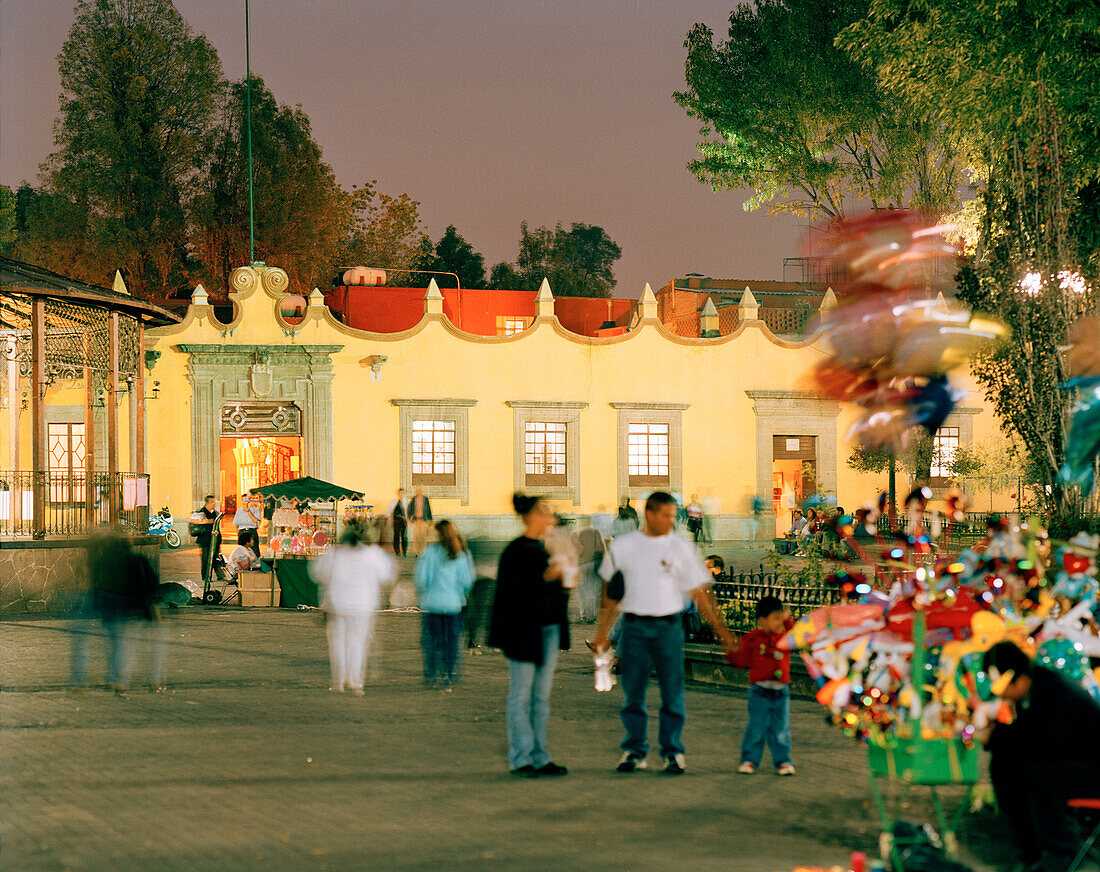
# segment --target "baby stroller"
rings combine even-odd
[[[212,525],[211,538],[211,546],[209,554],[209,565],[203,568],[204,583],[203,602],[209,605],[233,603],[234,599],[241,600],[236,580],[229,572],[225,559],[221,553],[222,536],[220,526],[224,513],[219,512]]]

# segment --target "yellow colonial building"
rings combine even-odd
[[[714,538],[744,540],[753,534],[752,498],[765,500],[757,537],[766,540],[789,519],[789,508],[811,491],[832,494],[846,507],[871,499],[885,484],[884,477],[858,474],[848,468],[845,436],[856,412],[808,391],[806,377],[824,351],[801,338],[776,336],[764,322],[751,291],[741,297],[736,331],[713,339],[675,336],[660,323],[654,295],[647,285],[628,333],[589,338],[566,331],[557,320],[551,287],[543,283],[533,324],[513,336],[485,337],[461,332],[443,315],[443,297],[434,283],[427,289],[420,323],[400,333],[375,333],[349,328],[333,317],[317,290],[304,302],[292,296],[284,272],[255,265],[232,274],[233,318],[220,322],[200,285],[181,323],[146,332],[147,431],[151,506],[168,505],[177,518],[185,517],[211,492],[229,509],[249,487],[307,474],[364,491],[368,502],[384,511],[397,487],[425,489],[436,515],[454,517],[468,534],[503,538],[515,534],[509,495],[518,489],[547,496],[563,514],[611,511],[625,494],[637,499],[657,488],[702,497],[714,514]],[[997,422],[974,389],[940,432],[962,446],[997,431]],[[702,313],[700,334],[714,335],[717,317],[710,308]],[[836,305],[830,292],[821,307]]]

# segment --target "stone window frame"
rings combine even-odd
[[[838,443],[837,420],[841,411],[839,403],[809,391],[783,390],[746,390],[746,394],[753,402],[756,436],[756,480],[755,493],[764,498],[769,505],[772,492],[773,440],[776,435],[816,436],[815,451],[817,483],[822,492],[836,494],[838,479]],[[766,510],[762,517],[762,527],[757,538],[774,538],[774,513]]]
[[[959,429],[959,437],[958,448],[964,448],[973,444],[974,438],[974,417],[984,410],[980,407],[956,407],[941,424],[941,428],[946,427],[951,427]],[[934,478],[930,483],[934,496],[938,498],[946,494],[955,484],[952,480]]]
[[[655,403],[611,402],[610,406],[617,411],[617,501],[626,496],[633,500],[645,498],[656,489],[652,486],[630,487],[629,464],[628,432],[630,423],[667,424],[669,428],[669,478],[667,490],[674,494],[683,494],[683,456],[682,413],[691,406],[686,403]]]
[[[396,398],[389,401],[399,409],[400,459],[400,485],[408,493],[413,492],[412,475],[412,421],[425,420],[453,422],[455,426],[455,479],[453,485],[421,485],[426,496],[432,499],[458,499],[463,506],[470,505],[469,474],[469,408],[477,404],[477,400],[449,398],[435,399],[413,398]]]
[[[573,402],[510,400],[505,402],[513,411],[513,467],[514,488],[533,496],[569,501],[574,505],[580,505],[580,415],[590,405],[585,402]],[[525,426],[529,422],[564,423],[566,427],[566,480],[564,484],[547,485],[527,484],[526,475]]]

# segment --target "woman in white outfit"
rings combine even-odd
[[[321,589],[321,608],[325,611],[332,675],[331,691],[341,692],[348,688],[357,695],[362,696],[367,653],[381,586],[390,584],[395,578],[395,561],[378,546],[369,544],[366,529],[357,523],[348,525],[339,544],[314,560],[310,566],[310,575]]]

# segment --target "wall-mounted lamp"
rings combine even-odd
[[[147,399],[154,400],[158,399],[159,393],[159,389],[160,381],[154,381],[152,390],[150,394]]]
[[[25,412],[28,408],[28,393],[25,391],[21,391],[21,398],[20,409]]]
[[[360,366],[367,367],[371,370],[370,381],[380,381],[382,366],[387,362],[388,358],[386,355],[374,354],[361,359]]]

